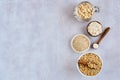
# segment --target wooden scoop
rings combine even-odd
[[[97,42],[93,44],[93,48],[97,49],[98,48],[100,43],[110,30],[110,27],[106,28],[105,30]]]
[[[87,62],[85,61],[79,60],[78,63],[79,64],[87,65]]]
[[[79,59],[78,64],[82,64],[86,66],[87,66],[92,69],[96,69],[96,66],[91,66],[91,64],[93,64],[98,65],[94,62],[88,62],[81,60],[80,61]]]

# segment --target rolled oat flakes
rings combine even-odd
[[[102,66],[102,62],[100,58],[98,58],[100,57],[93,53],[88,53],[80,57],[80,59],[78,61],[78,67],[81,73],[82,72],[84,75],[89,76],[93,76],[97,75],[100,71]],[[79,62],[79,61],[83,61],[87,62],[87,65],[80,63]]]

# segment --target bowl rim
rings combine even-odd
[[[89,51],[87,52],[86,52],[80,55],[77,60],[76,64],[78,72],[83,76],[86,77],[95,77],[99,75],[101,73],[103,65],[103,61],[100,55],[96,52]],[[88,76],[84,74],[80,71],[80,69],[78,65],[78,62],[81,57],[86,54],[89,54],[87,53],[92,53],[98,56],[100,59],[102,63],[101,69],[100,70],[97,74],[92,76]]]
[[[96,37],[102,34],[103,32],[103,27],[102,23],[96,20],[92,21],[91,21],[87,24],[86,29],[88,34],[92,37]],[[95,36],[92,35],[88,30],[89,25],[93,22],[96,22],[101,25],[102,32],[99,34]]]
[[[84,34],[77,34],[75,35],[74,35],[71,41],[71,47],[75,53],[82,53],[88,50],[89,50],[91,42],[89,38]],[[74,38],[78,36],[83,36],[87,39],[89,43],[88,48],[86,48],[86,49],[82,51],[78,51],[74,49],[73,44],[73,40],[76,39]]]

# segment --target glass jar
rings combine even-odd
[[[84,2],[79,3],[74,10],[74,16],[78,21],[82,21],[80,20],[85,21],[89,21],[93,16],[94,12],[99,12],[99,8],[97,6],[93,6],[90,2],[86,1],[82,1]]]

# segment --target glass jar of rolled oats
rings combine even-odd
[[[81,20],[85,21],[89,21],[93,16],[94,12],[99,12],[99,8],[97,6],[93,6],[90,2],[86,1],[82,1],[84,2],[79,3],[75,9],[74,12],[74,16],[77,20],[81,21]]]

